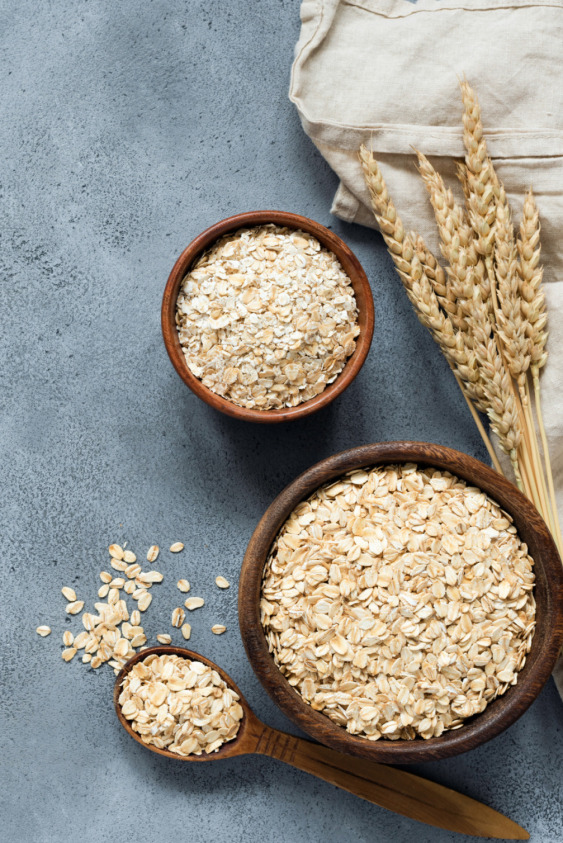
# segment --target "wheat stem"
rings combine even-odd
[[[459,386],[474,421],[476,425],[487,450],[493,466],[498,473],[504,476],[504,473],[485,428],[481,421],[472,401],[467,395],[462,381],[454,371],[454,376]]]
[[[563,542],[559,520],[551,463],[541,407],[541,400],[539,375],[534,374],[533,379],[535,406],[536,413],[542,446],[545,465],[545,470],[551,503],[552,515],[552,522],[554,538],[558,546],[559,553],[563,556]],[[529,391],[529,386],[527,382],[526,387]]]

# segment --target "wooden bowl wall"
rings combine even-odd
[[[428,761],[452,756],[476,747],[499,734],[526,711],[550,676],[563,642],[563,571],[557,549],[543,520],[533,505],[510,482],[476,459],[446,447],[421,442],[393,442],[362,446],[346,451],[319,462],[296,479],[275,499],[262,518],[251,537],[242,566],[239,588],[239,618],[241,633],[248,657],[258,677],[272,698],[289,718],[313,738],[335,749],[389,764]],[[446,732],[437,738],[391,741],[382,739],[375,742],[350,734],[323,714],[313,710],[289,684],[276,665],[269,651],[259,614],[259,603],[263,569],[273,542],[286,519],[298,503],[307,498],[320,486],[353,469],[384,464],[407,462],[446,470],[483,490],[511,515],[520,536],[527,544],[535,565],[536,629],[525,666],[519,674],[518,682],[459,729]]]
[[[373,299],[368,279],[358,260],[348,247],[337,235],[318,223],[297,214],[275,211],[257,211],[239,214],[221,221],[204,231],[184,250],[176,262],[168,279],[162,300],[161,319],[164,342],[172,364],[184,382],[197,396],[216,409],[232,417],[260,423],[278,423],[308,416],[326,406],[348,387],[361,369],[370,348],[373,333],[374,319]],[[360,333],[356,341],[356,348],[338,377],[321,393],[313,398],[294,407],[265,411],[243,408],[214,393],[192,374],[186,362],[179,340],[175,320],[176,304],[181,284],[186,274],[200,254],[222,236],[242,228],[263,225],[269,223],[302,230],[315,236],[320,243],[335,254],[351,281],[358,307]]]

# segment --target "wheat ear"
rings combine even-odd
[[[545,365],[547,358],[546,346],[548,335],[545,329],[547,324],[547,313],[542,283],[543,270],[540,264],[540,221],[532,190],[525,197],[522,217],[517,245],[520,261],[522,308],[527,324],[532,377],[539,382],[539,371]]]
[[[529,342],[530,366],[534,391],[535,407],[543,453],[552,515],[552,524],[561,548],[563,544],[557,511],[557,505],[551,464],[541,405],[540,372],[547,360],[547,312],[542,282],[543,271],[540,262],[540,233],[541,229],[538,211],[531,188],[525,198],[517,245],[520,263],[522,309],[525,315]]]
[[[508,373],[505,367],[495,339],[486,304],[482,298],[480,288],[476,285],[474,293],[472,314],[468,319],[470,330],[474,338],[474,350],[481,374],[481,383],[485,392],[488,407],[487,412],[493,431],[497,434],[501,448],[510,456],[514,471],[520,486],[522,482],[518,462],[518,448],[521,442],[522,430],[518,409]]]
[[[476,246],[479,252],[486,258],[492,255],[494,243],[494,227],[496,212],[495,196],[498,189],[498,180],[488,153],[483,131],[480,106],[476,94],[467,81],[463,80],[460,84],[463,104],[463,138],[466,149],[465,163],[466,167],[465,175],[468,191],[467,201],[470,219],[477,238]]]
[[[372,153],[363,145],[360,150],[360,157],[375,216],[411,302],[415,308],[420,321],[432,330],[433,336],[460,377],[470,398],[474,395],[480,406],[486,409],[492,428],[499,438],[500,445],[510,456],[518,481],[521,482],[516,453],[520,440],[519,418],[515,410],[512,393],[505,382],[508,378],[490,332],[490,321],[485,317],[486,327],[478,327],[475,332],[478,348],[474,352],[466,347],[463,332],[455,331],[450,320],[442,310],[413,245],[420,240],[407,234],[389,194],[377,162]],[[480,315],[485,305],[481,298],[480,284],[471,281],[475,299],[480,303],[474,306],[472,320]]]
[[[447,298],[451,303],[448,310],[456,327],[467,332],[467,323],[465,318],[471,311],[473,296],[473,283],[479,283],[484,301],[488,299],[490,287],[483,262],[475,247],[474,233],[467,220],[464,209],[456,202],[451,191],[445,186],[442,178],[422,153],[417,152],[420,173],[427,189],[434,212],[441,242],[441,251],[448,264],[447,270],[448,280]],[[467,341],[470,346],[473,339],[468,332]]]
[[[531,361],[529,335],[531,327],[523,312],[522,305],[520,269],[518,263],[518,256],[510,210],[504,190],[501,184],[496,211],[495,240],[495,262],[496,280],[499,306],[496,313],[498,331],[502,341],[504,354],[510,373],[518,385],[520,396],[523,404],[527,403],[525,386],[527,373]]]
[[[434,338],[438,343],[449,362],[473,414],[475,406],[480,412],[487,414],[484,391],[480,382],[480,376],[476,358],[471,347],[469,334],[464,331],[454,329],[454,321],[449,317],[445,321],[440,320],[440,330],[434,332]],[[415,242],[415,252],[422,268],[435,292],[438,303],[441,304],[445,297],[441,293],[446,283],[444,271],[420,235],[413,235]],[[490,441],[483,430],[485,443],[488,449]],[[420,319],[419,302],[413,301]],[[500,466],[495,456],[493,461],[501,472]]]

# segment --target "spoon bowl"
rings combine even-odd
[[[148,648],[139,652],[126,663],[117,676],[114,688],[114,704],[119,721],[131,737],[147,749],[175,760],[195,762],[211,761],[256,752],[256,747],[262,732],[268,728],[258,720],[241,692],[234,682],[225,671],[210,660],[203,656],[187,649],[173,646],[160,646]],[[184,756],[164,748],[159,748],[145,743],[140,734],[133,729],[130,722],[123,714],[119,700],[122,684],[126,676],[135,664],[145,659],[151,655],[176,655],[183,658],[202,662],[217,672],[225,682],[229,688],[235,691],[239,697],[238,701],[244,712],[236,737],[226,742],[215,752],[208,754],[194,755]]]
[[[274,729],[262,723],[253,712],[239,689],[227,673],[210,660],[193,651],[175,646],[157,646],[140,651],[123,666],[116,678],[113,699],[118,719],[128,734],[145,748],[171,759],[194,762],[214,761],[249,754],[258,754],[275,758],[375,804],[413,819],[441,828],[481,837],[508,839],[530,839],[526,830],[496,811],[469,797],[410,773],[367,760],[348,756],[329,748]],[[235,738],[223,744],[217,751],[207,754],[183,756],[168,750],[146,744],[124,716],[119,701],[122,683],[133,666],[151,655],[171,655],[202,662],[217,672],[229,687],[238,694],[243,713],[238,732]]]

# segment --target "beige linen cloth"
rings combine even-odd
[[[403,0],[303,0],[301,8],[302,28],[291,75],[290,96],[298,110],[304,129],[340,179],[331,211],[344,220],[376,228],[357,155],[361,142],[373,149],[405,226],[419,231],[435,254],[439,254],[437,234],[425,188],[414,166],[413,146],[425,153],[462,201],[461,189],[455,176],[455,162],[463,157],[460,96],[457,80],[465,75],[478,92],[489,150],[506,191],[518,225],[525,191],[532,185],[541,216],[544,277],[549,313],[549,360],[542,376],[543,408],[558,498],[559,518],[563,524],[563,0],[420,0],[414,4]],[[563,659],[553,675],[563,698]]]

